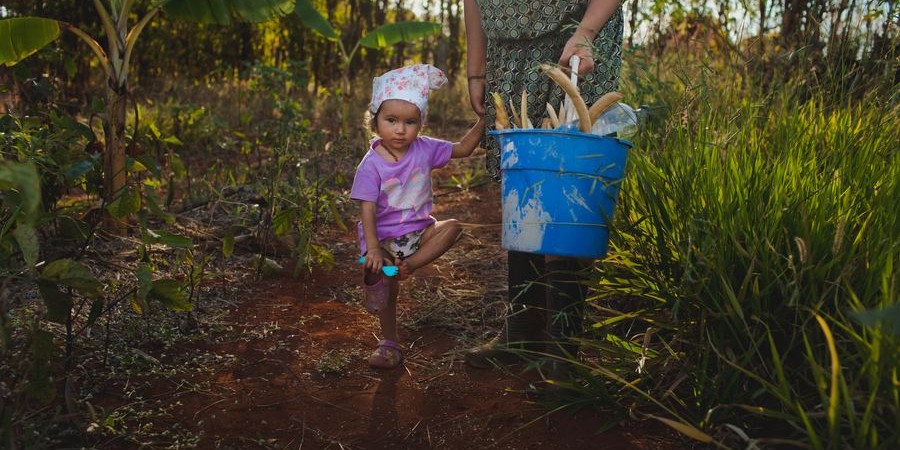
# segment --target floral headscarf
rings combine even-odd
[[[424,119],[427,109],[429,92],[433,89],[438,89],[447,83],[447,77],[441,70],[429,64],[418,64],[389,71],[373,80],[373,92],[370,110],[373,114],[377,113],[378,109],[385,100],[396,99],[404,100],[414,104],[419,108],[420,114]]]

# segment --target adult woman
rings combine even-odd
[[[519,99],[524,90],[528,95],[528,110],[532,123],[539,124],[547,103],[561,105],[564,94],[558,86],[537,70],[540,63],[555,62],[567,67],[571,55],[579,55],[581,63],[578,68],[581,94],[589,105],[607,92],[618,89],[623,23],[620,0],[563,0],[556,2],[537,0],[465,0],[468,87],[472,108],[491,128],[494,123],[495,111],[492,103],[487,101],[489,91],[499,93],[505,99]],[[586,289],[582,279],[585,264],[577,259],[510,251],[508,255],[508,280],[510,308],[502,331],[491,341],[468,351],[465,358],[472,367],[490,368],[492,359],[503,359],[511,354],[506,350],[522,345],[550,340],[553,344],[547,350],[558,355],[574,355],[578,348],[568,339],[580,333]],[[499,179],[499,147],[493,137],[486,137],[481,144],[487,151],[487,168],[492,177]]]

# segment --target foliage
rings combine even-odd
[[[298,0],[296,12],[301,21],[307,26],[320,35],[328,40],[336,43],[345,67],[352,62],[359,48],[363,47],[376,50],[385,49],[402,42],[413,42],[417,40],[441,32],[440,23],[415,21],[405,21],[383,25],[363,35],[348,51],[341,38],[341,33],[336,29],[318,12],[309,0]]]
[[[441,24],[432,22],[406,21],[383,25],[360,37],[348,51],[340,33],[316,10],[308,0],[297,0],[297,13],[301,21],[321,36],[334,43],[339,51],[341,82],[340,88],[343,93],[341,100],[341,133],[347,133],[350,122],[349,105],[349,100],[352,96],[351,69],[358,50],[362,47],[376,50],[388,48],[399,43],[416,41],[428,36],[441,32]]]
[[[896,203],[900,195],[900,164],[897,137],[883,131],[900,126],[897,108],[875,96],[865,103],[849,104],[820,96],[807,101],[790,90],[764,92],[735,86],[742,78],[708,64],[698,76],[667,68],[680,77],[668,81],[639,76],[629,79],[635,90],[664,100],[669,113],[638,137],[629,165],[631,174],[623,187],[614,249],[597,269],[598,306],[607,317],[595,324],[600,340],[588,343],[605,355],[603,377],[635,386],[684,424],[694,423],[724,439],[749,446],[779,440],[813,448],[890,448],[896,443],[900,408],[896,383],[900,337],[896,332],[898,233]],[[629,302],[614,308],[623,297]]]
[[[91,225],[83,221],[78,207],[59,207],[63,195],[74,189],[91,192],[87,181],[96,160],[84,150],[92,145],[90,129],[53,109],[47,117],[20,117],[10,114],[2,117],[3,158],[0,162],[0,186],[2,190],[0,216],[4,218],[0,233],[0,273],[4,282],[0,286],[0,353],[4,354],[4,362],[0,367],[3,382],[10,382],[11,397],[4,393],[1,441],[7,443],[19,440],[10,425],[20,420],[30,403],[46,404],[58,399],[56,381],[63,381],[65,392],[62,405],[71,414],[70,378],[76,364],[74,347],[102,317],[108,321],[120,302],[129,299],[137,312],[149,311],[148,301],[152,300],[173,311],[190,310],[193,289],[200,281],[205,258],[195,262],[191,240],[169,232],[150,229],[147,218],[150,213],[169,217],[158,205],[142,210],[142,197],[153,205],[155,196],[151,192],[131,187],[109,207],[111,213],[121,216],[138,213],[140,218],[142,264],[135,270],[136,287],[116,289],[117,283],[102,283],[91,265],[79,260],[94,237]],[[152,246],[184,249],[172,264],[187,266],[185,278],[154,277],[158,262],[151,254]],[[20,288],[30,283],[35,284],[42,303],[37,307],[24,298],[9,297],[8,287]],[[58,352],[55,343],[60,326],[65,352]],[[23,369],[8,379],[5,369]],[[51,224],[53,232],[37,233]],[[131,169],[145,166],[132,160]],[[12,318],[23,315],[31,317],[25,320]]]
[[[91,129],[53,105],[43,105],[48,109],[33,115],[8,114],[0,117],[0,153],[5,160],[35,163],[40,174],[41,182],[42,202],[48,211],[56,209],[57,201],[63,194],[72,189],[81,189],[85,191],[92,191],[97,189],[99,181],[96,175],[98,157],[95,138]]]
[[[79,38],[90,48],[106,76],[107,92],[107,113],[103,116],[105,148],[103,155],[104,199],[114,207],[126,200],[125,195],[133,195],[133,188],[126,188],[124,136],[129,74],[137,40],[147,25],[157,14],[163,11],[178,19],[225,24],[242,21],[262,21],[290,11],[291,0],[270,0],[249,4],[245,2],[226,0],[204,3],[188,2],[181,0],[170,0],[152,5],[143,15],[138,15],[136,23],[129,27],[128,22],[133,12],[137,12],[132,2],[111,1],[106,3],[96,0],[93,4],[103,32],[107,37],[107,44],[105,48],[87,32],[65,21],[38,17],[14,17],[0,20],[0,41],[8,43],[0,47],[0,63],[12,65],[59,38],[61,28],[70,32]],[[108,219],[107,225],[121,231],[121,223]],[[127,218],[128,214],[124,214],[119,218]],[[126,210],[119,208],[119,213]]]
[[[320,170],[319,152],[315,149],[321,144],[322,134],[310,131],[310,123],[303,106],[290,92],[306,85],[305,71],[290,72],[267,66],[254,66],[249,69],[250,88],[260,96],[270,96],[275,113],[270,119],[256,122],[260,137],[274,146],[271,163],[267,168],[268,175],[258,180],[255,189],[263,194],[263,208],[260,235],[263,241],[261,248],[266,250],[268,237],[285,238],[296,261],[295,272],[302,268],[311,269],[314,265],[329,267],[333,264],[333,258],[328,250],[314,241],[315,227],[325,218],[333,219],[335,223],[342,223],[332,207],[337,200],[334,190],[328,188],[326,172]],[[260,257],[257,266],[258,271],[262,270],[265,258]]]
[[[12,38],[4,41],[0,48],[0,58],[7,66],[11,66],[34,53],[59,37],[60,33],[60,27],[56,21],[30,17],[12,18],[0,22],[0,32]]]

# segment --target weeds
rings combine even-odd
[[[868,310],[884,311],[896,302],[898,227],[894,203],[900,196],[900,161],[896,157],[897,139],[882,132],[900,126],[896,108],[878,103],[836,104],[821,98],[801,101],[788,90],[759,97],[752,92],[721,96],[728,82],[721,69],[712,69],[707,76],[680,78],[682,95],[675,95],[673,83],[640,87],[664,99],[680,99],[667,106],[673,112],[661,126],[649,129],[637,139],[617,216],[618,226],[610,256],[597,266],[595,305],[602,314],[594,327],[602,334],[588,343],[604,357],[596,372],[630,385],[639,383],[654,401],[664,402],[688,420],[721,438],[741,440],[736,435],[754,436],[741,446],[787,436],[813,448],[890,448],[898,438],[898,393],[895,378],[899,354],[883,350],[900,346],[896,334],[886,332],[887,317],[864,325],[854,318]],[[776,418],[790,427],[769,433],[765,425]],[[642,360],[637,376],[633,361]]]
[[[315,363],[316,370],[324,375],[343,375],[349,370],[350,366],[360,358],[360,355],[355,351],[340,349],[334,349],[326,351],[319,357]]]

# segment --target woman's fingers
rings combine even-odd
[[[592,57],[588,56],[581,56],[581,62],[579,66],[578,71],[580,76],[584,76],[593,71],[594,67],[594,61]]]
[[[580,62],[578,70],[579,75],[583,76],[591,72],[594,68],[594,61],[591,49],[591,44],[583,37],[576,35],[569,39],[564,47],[559,59],[558,64],[563,67],[568,67],[570,58],[574,55],[580,56]]]

